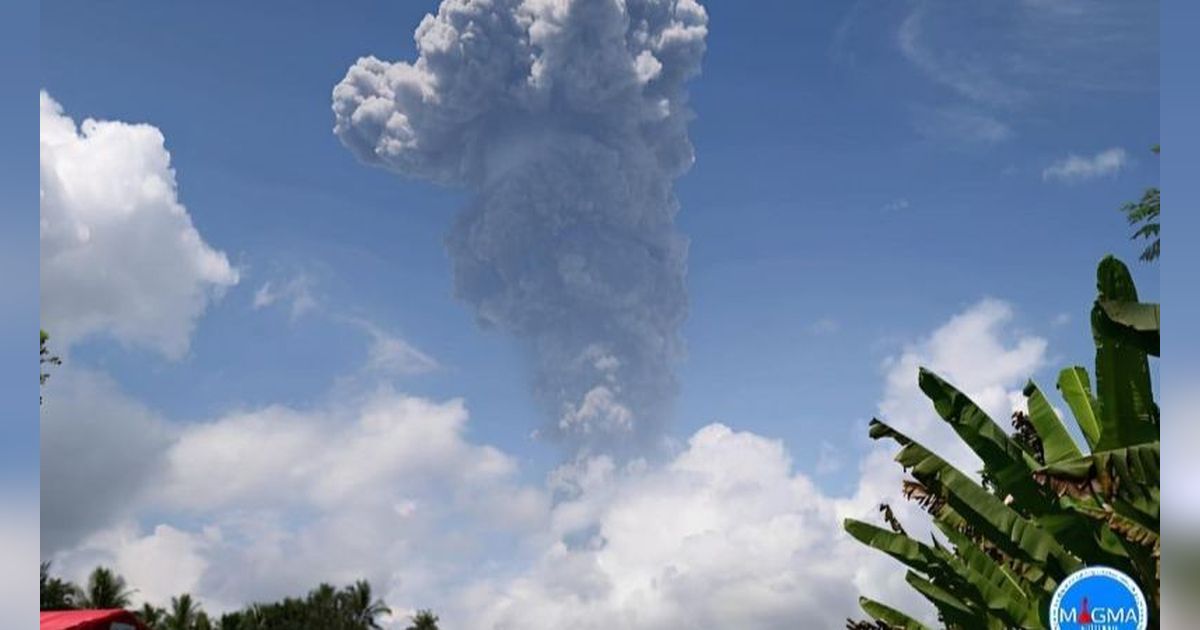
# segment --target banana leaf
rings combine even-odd
[[[1045,462],[1051,464],[1082,456],[1081,451],[1045,397],[1036,385],[1031,380],[1024,389],[1024,394],[1027,398],[1028,416],[1042,442]]]
[[[1031,472],[1040,465],[1031,456],[967,396],[931,371],[921,368],[919,372],[919,386],[931,400],[937,412],[982,460],[990,477],[1004,494],[1011,494],[1022,507],[1036,515],[1045,513],[1053,509],[1053,502],[1035,481]]]
[[[1060,580],[1083,564],[1067,552],[1051,535],[1039,528],[1037,524],[1024,518],[1001,500],[939,457],[876,418],[870,424],[870,436],[876,439],[887,437],[897,441],[903,447],[894,459],[931,490],[940,492],[954,510],[968,521],[971,528],[985,536],[1006,553],[1022,561],[1036,565],[1045,564],[1050,578]]]
[[[860,596],[858,605],[872,618],[894,628],[899,628],[903,630],[930,630],[927,626],[899,611],[869,598]]]
[[[1086,369],[1078,365],[1064,369],[1060,373],[1057,386],[1068,405],[1087,442],[1089,449],[1095,449],[1100,440],[1101,428],[1100,415],[1100,404],[1092,393],[1090,382]]]
[[[1158,419],[1159,415],[1157,405],[1153,402],[1147,353],[1134,344],[1122,343],[1123,337],[1112,330],[1112,323],[1100,303],[1105,301],[1138,302],[1137,292],[1128,269],[1119,261],[1110,256],[1102,260],[1097,271],[1099,296],[1092,312],[1093,335],[1096,348],[1095,368],[1100,414],[1100,438],[1093,450],[1105,450],[1148,443],[1159,439]]]
[[[1101,323],[1104,334],[1117,339],[1119,343],[1132,345],[1151,356],[1160,357],[1160,306],[1156,304],[1105,299],[1097,301],[1104,318]]]

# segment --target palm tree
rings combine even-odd
[[[77,600],[81,608],[100,609],[121,609],[129,607],[132,595],[135,591],[127,587],[125,579],[105,567],[97,567],[89,576],[86,587],[83,591],[77,594]]]
[[[253,612],[232,612],[223,614],[219,619],[216,627],[220,630],[240,630],[243,628],[249,628],[254,620]]]
[[[166,612],[163,608],[155,606],[147,602],[142,607],[136,614],[145,625],[151,628],[160,628],[163,621],[166,616]]]
[[[381,628],[376,619],[378,616],[390,614],[391,611],[381,599],[374,599],[371,587],[368,581],[362,579],[351,586],[345,588],[342,594],[346,602],[349,613],[353,616],[356,622],[364,628],[376,629]]]
[[[343,616],[343,602],[336,588],[327,583],[323,583],[310,592],[307,599],[307,605],[308,613],[327,627],[337,625]]]
[[[438,630],[437,622],[440,619],[429,610],[419,610],[416,615],[412,617],[412,624],[405,630]]]
[[[190,594],[185,593],[171,599],[169,614],[162,620],[165,630],[193,630],[199,616],[202,612],[199,605]]]
[[[78,587],[70,582],[49,575],[50,562],[43,562],[40,566],[40,610],[61,610],[74,608]]]

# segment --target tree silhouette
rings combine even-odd
[[[130,604],[132,595],[134,591],[128,588],[123,577],[116,574],[106,567],[97,567],[89,576],[86,586],[79,595],[78,600],[80,607],[94,609],[120,609],[127,608]]]
[[[412,624],[405,630],[438,630],[438,617],[428,610],[420,610],[412,618]]]
[[[162,621],[164,630],[194,630],[198,619],[202,613],[199,605],[190,594],[184,593],[171,599],[169,612]]]
[[[374,599],[370,583],[364,580],[359,580],[353,585],[345,589],[342,594],[349,611],[357,622],[361,623],[363,628],[377,629],[381,627],[378,623],[376,618],[382,615],[390,614],[391,611],[381,599]]]
[[[70,582],[59,578],[49,576],[50,562],[43,562],[40,566],[40,610],[63,610],[75,608],[76,599],[79,592],[78,587]]]
[[[184,593],[171,598],[170,605],[165,609],[146,602],[134,613],[150,630],[293,630],[313,628],[324,630],[377,630],[381,628],[379,617],[392,614],[385,602],[376,597],[369,582],[362,580],[340,589],[324,582],[302,597],[288,597],[275,602],[251,604],[239,611],[225,613],[215,620],[208,615],[194,596]],[[69,582],[50,575],[50,565],[42,562],[40,574],[42,610],[56,610],[76,608],[129,608],[134,590],[128,588],[124,579],[106,567],[97,567],[89,576],[86,588],[81,588]],[[429,611],[423,610],[413,617],[414,630],[437,630],[438,618]]]
[[[142,622],[147,626],[153,629],[157,629],[162,625],[167,613],[165,609],[153,605],[147,602],[135,613]]]

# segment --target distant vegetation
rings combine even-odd
[[[146,604],[133,612],[152,630],[295,630],[299,628],[319,628],[325,630],[367,630],[381,628],[378,621],[392,612],[382,600],[375,597],[368,581],[359,581],[340,589],[323,583],[302,598],[290,597],[276,602],[252,604],[239,611],[223,614],[218,617],[210,616],[196,599],[186,593],[172,598],[168,607],[164,608]],[[49,563],[42,563],[40,579],[42,610],[129,608],[135,591],[128,587],[124,579],[107,568],[99,567],[94,570],[83,587],[51,575]],[[424,609],[413,616],[407,630],[438,630],[438,616]]]
[[[1139,226],[1132,236],[1132,240],[1143,239],[1148,241],[1140,256],[1142,261],[1154,261],[1160,256],[1160,191],[1158,187],[1150,187],[1145,190],[1141,199],[1135,202],[1128,202],[1120,208],[1124,212],[1130,225]],[[1156,145],[1151,149],[1157,156],[1160,152],[1160,147]]]
[[[906,581],[937,609],[940,622],[949,629],[1049,628],[1048,607],[1057,584],[1073,571],[1093,564],[1114,567],[1133,577],[1149,600],[1149,627],[1159,628],[1160,515],[1160,411],[1154,400],[1148,356],[1159,356],[1159,304],[1140,303],[1128,268],[1111,256],[1098,265],[1098,294],[1090,314],[1095,347],[1095,390],[1085,367],[1064,368],[1056,386],[1088,447],[1081,450],[1041,390],[1031,381],[1024,390],[1029,411],[1014,414],[1010,435],[966,396],[932,372],[921,369],[918,382],[938,413],[985,464],[978,483],[920,444],[877,419],[869,424],[872,439],[890,438],[902,447],[895,458],[912,477],[904,482],[904,495],[924,507],[940,536],[926,543],[910,538],[887,504],[881,506],[887,528],[849,519],[844,527],[853,537],[909,566]],[[867,597],[860,597],[861,607],[874,621],[847,621],[849,630],[888,629],[917,630],[927,627],[908,615]]]

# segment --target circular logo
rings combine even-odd
[[[1057,588],[1051,601],[1050,610],[1051,630],[1145,630],[1147,626],[1147,606],[1145,598],[1137,584],[1126,574],[1108,567],[1097,566],[1082,569],[1068,576]]]

